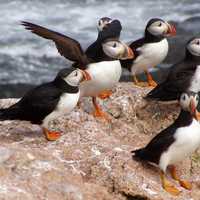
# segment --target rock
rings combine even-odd
[[[159,172],[157,168],[149,165],[140,163],[132,160],[130,152],[145,145],[154,136],[161,130],[169,125],[177,116],[179,109],[177,104],[164,104],[153,102],[146,102],[142,97],[150,90],[133,87],[132,83],[119,83],[115,89],[113,95],[108,99],[104,101],[99,100],[102,107],[112,115],[110,124],[94,118],[88,112],[92,111],[91,102],[84,98],[79,107],[70,114],[60,118],[51,123],[51,128],[62,132],[62,137],[58,140],[54,142],[47,142],[38,126],[22,121],[8,121],[0,122],[0,199],[12,200],[19,199],[34,200],[36,199],[41,200],[45,199],[52,200],[122,200],[167,200],[176,199],[163,190],[160,183]],[[200,176],[200,152],[196,151],[192,157],[177,165],[183,178],[187,178],[193,181],[193,187],[192,191],[187,191],[179,187],[175,181],[174,183],[182,192],[178,199],[183,200],[193,199],[194,200],[199,200]],[[16,99],[0,100],[0,107],[6,107],[17,101]]]

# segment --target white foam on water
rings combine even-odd
[[[0,3],[1,12],[0,25],[1,29],[0,38],[0,82],[9,83],[16,83],[20,82],[25,83],[39,83],[53,76],[52,72],[61,68],[60,64],[48,67],[50,68],[45,67],[39,59],[44,56],[61,58],[56,49],[54,43],[41,38],[40,38],[26,30],[20,25],[20,21],[25,20],[42,25],[65,34],[78,40],[82,45],[85,48],[97,38],[97,30],[96,26],[97,20],[101,17],[106,16],[120,19],[123,25],[123,29],[121,38],[126,41],[131,41],[137,39],[143,35],[144,28],[148,20],[153,17],[160,17],[166,20],[182,21],[190,17],[200,15],[199,0],[188,1],[170,0],[144,0],[136,1],[130,0],[122,1],[118,0],[114,1],[110,0],[81,0],[71,1],[60,0],[55,2],[54,0],[46,0],[42,1],[38,0],[33,1],[29,0],[20,0],[12,1],[2,0]],[[26,60],[20,60],[23,56],[32,56],[36,59],[31,63]],[[34,72],[35,77],[40,77],[40,79],[34,78],[33,73]],[[65,62],[63,58],[63,63]]]

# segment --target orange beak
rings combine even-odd
[[[190,102],[190,112],[193,117],[194,115],[194,118],[198,120],[197,117],[198,119],[197,114],[195,103],[193,97]]]
[[[135,56],[133,51],[129,46],[128,48],[128,52],[127,59],[133,59]]]
[[[175,36],[176,34],[176,30],[175,26],[167,23],[168,27],[168,29],[166,35],[169,36]]]
[[[89,73],[85,70],[81,70],[81,71],[83,75],[83,81],[87,81],[91,80],[91,77]]]

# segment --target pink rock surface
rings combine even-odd
[[[110,99],[100,102],[104,109],[110,112],[111,124],[96,119],[88,113],[92,111],[91,102],[85,99],[81,102],[80,108],[77,108],[70,114],[60,118],[51,123],[51,129],[62,131],[62,137],[58,140],[54,142],[49,142],[45,139],[39,126],[22,121],[8,121],[0,122],[0,199],[11,200],[99,200],[167,200],[175,199],[186,200],[200,200],[200,151],[195,152],[193,156],[182,162],[177,165],[183,178],[190,179],[193,183],[193,188],[191,192],[179,187],[177,183],[173,181],[169,178],[182,192],[179,197],[174,197],[165,192],[161,187],[159,175],[159,171],[156,167],[140,163],[132,160],[130,151],[145,145],[154,136],[161,130],[169,125],[177,115],[179,109],[177,104],[162,104],[153,102],[149,103],[142,98],[149,90],[135,87],[130,83],[119,83]],[[16,99],[0,100],[1,107],[6,107],[14,103]]]

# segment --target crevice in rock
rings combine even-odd
[[[150,200],[150,199],[144,196],[139,195],[135,195],[127,194],[123,192],[121,192],[122,196],[123,196],[127,199],[125,200]]]

